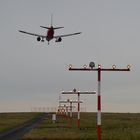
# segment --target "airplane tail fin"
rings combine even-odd
[[[53,14],[51,14],[51,26],[53,26]]]
[[[65,27],[53,27],[53,14],[51,14],[51,28],[52,26],[54,30],[56,29],[60,29]],[[48,28],[47,27],[47,29],[48,29]]]
[[[50,29],[52,27],[55,31],[55,29],[60,29],[65,27],[53,27],[53,14],[51,14],[51,27],[42,26],[40,26],[41,28]]]

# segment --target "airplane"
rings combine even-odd
[[[45,42],[44,41],[45,38],[46,40],[47,42],[48,40],[48,44],[49,46],[49,41],[53,39],[56,39],[55,42],[61,42],[63,37],[71,36],[81,34],[81,32],[71,33],[72,34],[59,35],[55,36],[54,34],[54,30],[63,28],[65,27],[53,27],[52,24],[52,15],[51,18],[51,26],[50,27],[42,26],[39,27],[43,28],[47,29],[47,31],[46,35],[42,35],[34,33],[27,32],[22,30],[19,30],[19,32],[34,36],[37,36],[37,41]]]

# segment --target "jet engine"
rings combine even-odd
[[[55,39],[57,40],[54,42],[61,42],[63,40],[61,39],[63,38],[59,37]]]
[[[40,41],[41,39],[42,38],[38,36],[37,39],[37,41]]]

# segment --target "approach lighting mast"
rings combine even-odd
[[[124,69],[118,68],[116,68],[116,65],[113,65],[112,68],[102,68],[100,64],[99,63],[97,68],[95,68],[95,64],[94,62],[90,62],[89,64],[89,68],[87,65],[85,65],[81,68],[73,68],[71,64],[69,66],[69,71],[97,71],[98,77],[97,79],[98,83],[98,88],[97,86],[98,91],[96,92],[98,92],[97,99],[97,111],[98,109],[97,114],[97,134],[98,140],[101,140],[101,72],[104,71],[110,71],[114,72],[121,71],[130,71],[130,65],[127,65],[127,68],[122,68]]]

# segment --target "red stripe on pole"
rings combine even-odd
[[[78,128],[80,128],[80,118],[79,120],[78,118],[77,123]]]
[[[98,137],[97,135],[98,139],[99,140],[101,140],[101,125],[97,125],[97,133]]]
[[[80,109],[80,103],[78,101],[78,113]]]
[[[98,109],[100,112],[101,108],[101,96],[99,94],[98,99]]]

